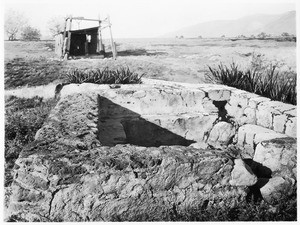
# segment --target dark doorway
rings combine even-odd
[[[80,34],[72,33],[71,36],[70,54],[71,55],[77,56],[81,55],[85,55],[85,51],[86,35],[84,34]]]

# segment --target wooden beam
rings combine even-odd
[[[110,19],[108,15],[107,20],[108,20],[108,24],[110,31],[111,45],[111,46],[113,57],[113,59],[116,59],[116,52],[115,45],[113,39],[112,33]]]
[[[101,26],[101,22],[99,18],[99,22],[98,35],[98,50],[100,54],[104,52],[104,50],[102,41]]]
[[[97,19],[86,19],[83,17],[73,17],[72,19],[76,20],[80,20],[91,21],[96,21],[97,22],[101,20]]]
[[[65,51],[66,49],[65,48],[64,41],[65,43],[66,33],[67,22],[69,18],[68,17],[65,19],[64,28],[63,37],[62,52],[62,56],[63,58],[66,52]]]
[[[71,32],[70,32],[72,25],[72,16],[70,16],[69,28],[68,33],[68,43],[67,48],[69,54],[70,52],[71,38]]]

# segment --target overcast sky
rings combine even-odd
[[[175,30],[202,22],[217,20],[225,20],[236,19],[245,16],[259,13],[268,14],[279,14],[296,9],[295,0],[237,0],[156,0],[80,0],[82,1],[73,0],[5,0],[5,11],[12,9],[23,13],[29,20],[30,25],[34,26],[40,29],[43,35],[48,34],[47,22],[52,18],[58,16],[64,16],[71,14],[74,16],[83,16],[87,18],[98,18],[98,13],[103,18],[109,14],[111,19],[114,38],[127,38],[156,37]]]

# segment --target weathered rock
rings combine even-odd
[[[296,175],[295,173],[297,165],[297,143],[295,139],[289,137],[287,138],[278,138],[264,141],[257,145],[255,153],[253,160],[269,168],[272,172],[272,176],[276,176],[289,177],[296,179]]]
[[[244,198],[246,194],[246,187],[233,187],[229,183],[233,166],[233,162],[219,151],[211,152],[197,150],[180,146],[153,148],[137,147],[126,145],[118,145],[114,147],[101,147],[80,152],[76,152],[73,146],[65,146],[55,143],[36,142],[25,149],[17,162],[17,167],[13,185],[13,191],[10,201],[10,210],[11,214],[23,215],[25,219],[32,221],[32,217],[36,220],[90,221],[109,221],[116,217],[129,218],[142,214],[154,216],[161,210],[174,207],[179,211],[187,207],[201,205],[206,201],[213,202],[216,197],[225,204],[232,204],[236,198]]]
[[[287,135],[276,132],[270,129],[269,129],[259,126],[251,124],[247,124],[240,127],[239,126],[238,133],[238,140],[237,144],[242,150],[241,155],[242,153],[243,158],[254,158],[255,146],[258,145],[260,142],[276,138],[283,138],[288,137]]]
[[[188,146],[191,147],[198,149],[206,149],[208,146],[208,144],[203,142],[197,142],[192,144]]]
[[[286,124],[286,128],[285,133],[290,136],[293,137],[297,137],[297,117],[289,117],[287,120]]]
[[[262,102],[264,103],[258,105],[256,113],[257,117],[257,125],[265,127],[273,130],[279,132],[284,133],[291,137],[296,137],[296,117],[295,112],[297,107],[289,104],[285,104],[277,101],[271,101],[269,102]]]
[[[235,126],[230,123],[222,121],[221,121],[214,126],[210,133],[207,143],[217,148],[221,148],[223,146],[227,146],[231,142],[233,138],[236,133]]]
[[[76,147],[85,149],[94,147],[90,145],[98,145],[100,144],[97,138],[98,114],[97,100],[97,96],[95,93],[89,95],[75,94],[62,99],[58,102],[56,106],[51,112],[47,120],[47,123],[40,129],[38,131],[35,136],[35,140],[53,140],[64,143],[72,144]]]
[[[288,195],[291,188],[294,184],[293,180],[291,179],[284,179],[283,177],[275,176],[277,177],[270,178],[268,182],[264,186],[260,188],[260,191],[264,200],[265,200],[270,203],[275,203],[281,200],[284,196]]]
[[[252,171],[250,167],[246,164],[244,162],[242,159],[235,159],[234,162],[234,167],[231,173],[231,177],[230,184],[234,186],[250,186],[254,185],[257,181],[257,177],[256,176]]]

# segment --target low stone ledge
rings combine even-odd
[[[114,147],[101,147],[85,151],[69,146],[65,146],[55,143],[37,142],[37,147],[33,144],[23,151],[22,155],[17,161],[16,175],[12,186],[13,192],[11,198],[9,211],[11,215],[22,215],[25,220],[32,221],[111,221],[115,216],[129,218],[135,215],[144,214],[155,216],[161,210],[176,208],[177,211],[183,210],[187,207],[201,205],[206,203],[232,205],[239,199],[244,199],[247,193],[246,183],[241,183],[242,186],[231,185],[229,181],[236,178],[231,173],[235,163],[220,151],[200,151],[190,147],[176,146],[153,148],[149,148],[126,145],[118,145]]]

